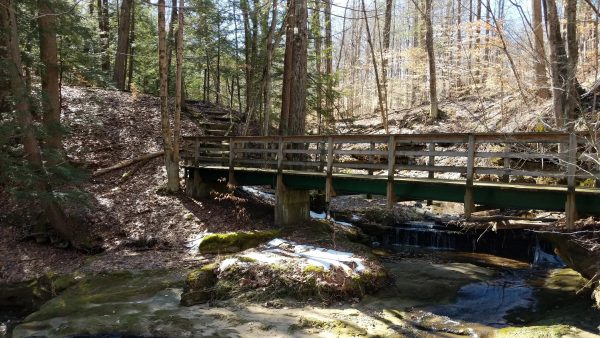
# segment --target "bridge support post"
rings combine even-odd
[[[387,201],[387,208],[392,209],[397,201],[397,197],[394,191],[394,180],[396,152],[396,141],[394,136],[390,134],[388,141],[388,177],[386,193]]]
[[[577,217],[576,203],[575,201],[576,197],[575,190],[576,190],[575,179],[577,168],[577,139],[575,133],[571,133],[569,136],[568,152],[567,157],[567,194],[565,206],[565,221],[566,227],[570,230],[574,228]]]
[[[285,226],[299,224],[308,220],[310,216],[309,212],[310,206],[310,198],[309,191],[305,190],[295,190],[286,188],[283,182],[282,175],[278,175],[277,178],[276,194],[275,217],[275,224],[281,226]]]
[[[474,166],[475,142],[475,137],[473,134],[469,134],[468,141],[468,149],[466,181],[465,189],[464,202],[464,215],[466,219],[470,219],[472,214],[475,210],[473,195]]]
[[[199,170],[192,168],[187,168],[185,176],[185,190],[187,195],[195,199],[200,199],[209,197],[211,189],[207,183],[203,181]]]

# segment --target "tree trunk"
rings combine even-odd
[[[34,186],[49,223],[62,238],[71,242],[75,243],[74,227],[60,206],[53,197],[53,191],[48,181],[41,154],[40,148],[34,132],[33,119],[29,102],[29,94],[26,89],[23,74],[14,6],[11,0],[0,0],[0,34],[7,60],[7,72],[13,97],[15,101],[15,110],[21,130],[21,138],[24,149],[24,153],[26,160],[39,177],[31,178],[36,182]]]
[[[365,2],[362,0],[362,10],[366,29],[367,37],[367,41],[370,48],[371,57],[373,65],[374,70],[377,89],[379,108],[382,120],[383,127],[386,133],[389,133],[389,130],[387,118],[387,109],[385,105],[387,101],[381,87],[381,83],[379,77],[378,67],[373,44],[369,25],[366,10]]]
[[[288,22],[286,34],[286,46],[284,60],[284,78],[282,92],[282,106],[279,131],[280,135],[301,135],[305,133],[306,110],[306,90],[307,68],[307,5],[306,0],[290,0],[288,3]]]
[[[271,101],[272,79],[272,68],[274,49],[274,36],[277,23],[278,9],[277,11],[278,4],[278,0],[273,0],[272,7],[271,21],[269,30],[267,34],[266,49],[266,60],[263,75],[264,82],[263,95],[264,104],[263,135],[268,136],[270,132]]]
[[[546,99],[550,98],[551,94],[548,88],[548,79],[546,75],[546,57],[544,47],[544,28],[542,22],[541,0],[532,0],[532,18],[535,54],[534,63],[535,74],[536,94],[538,97]]]
[[[178,21],[178,25],[176,43],[176,90],[175,114],[174,119],[173,150],[173,157],[175,158],[174,169],[177,173],[172,173],[175,177],[177,181],[176,186],[173,182],[173,187],[179,188],[179,146],[181,126],[181,114],[183,99],[183,47],[184,13],[183,15],[184,0],[179,0]]]
[[[98,0],[98,20],[101,40],[102,42],[102,70],[106,72],[110,71],[110,61],[109,48],[110,44],[109,27],[109,7],[108,0]]]
[[[52,9],[53,4],[51,0],[38,0],[38,17],[40,58],[43,67],[41,72],[42,92],[43,126],[46,132],[45,145],[45,151],[46,159],[52,167],[62,162],[63,155],[62,140],[62,129],[60,123],[60,102],[59,69],[57,51],[57,46],[55,16]]]
[[[165,19],[165,0],[158,0],[158,24],[159,52],[160,96],[161,126],[163,141],[163,145],[165,153],[165,163],[167,174],[167,190],[170,192],[175,192],[179,190],[179,171],[177,157],[175,153],[175,148],[174,141],[178,143],[178,139],[172,140],[172,133],[169,119],[168,104],[168,91],[167,84],[168,70],[166,44]]]
[[[438,119],[439,115],[437,93],[437,84],[435,60],[434,50],[433,43],[433,32],[431,12],[431,6],[432,0],[425,0],[425,7],[424,20],[426,24],[426,45],[428,57],[429,77],[429,85],[430,107],[430,115],[431,119]]]
[[[548,26],[548,33],[550,48],[551,69],[553,90],[553,105],[556,123],[556,127],[560,129],[564,128],[569,117],[571,117],[575,108],[574,94],[576,81],[574,72],[576,63],[569,60],[571,58],[567,54],[564,41],[562,37],[560,26],[561,25],[555,0],[544,0],[544,12]],[[568,0],[565,8],[567,21],[574,20],[574,16],[568,12],[575,7],[573,4],[574,0]],[[568,39],[576,39],[575,31],[571,31],[571,35],[567,34]],[[571,56],[577,56],[576,52]],[[569,21],[566,26],[569,27]]]
[[[169,22],[167,37],[167,64],[168,80],[171,78],[171,68],[172,70],[171,64],[173,52],[176,48],[176,44],[174,36],[174,27],[178,16],[177,13],[177,0],[172,0],[171,7],[171,16]],[[169,83],[167,79],[167,84]]]
[[[133,2],[131,8],[131,30],[130,35],[129,54],[128,77],[127,90],[131,92],[131,85],[133,81],[134,58],[135,48],[134,49],[135,37],[135,2]]]
[[[325,65],[326,87],[325,109],[328,116],[328,130],[333,131],[335,127],[334,110],[334,98],[333,87],[334,83],[333,68],[333,54],[332,31],[332,19],[331,13],[333,0],[325,0],[326,4],[325,9],[325,46],[326,50],[325,55]],[[340,45],[340,56],[342,52],[342,48]],[[343,37],[341,42],[343,45]]]
[[[113,81],[115,84],[117,89],[121,90],[125,90],[126,79],[127,55],[129,48],[130,26],[130,21],[131,15],[130,11],[133,1],[134,0],[123,0],[121,7],[118,32],[118,37],[117,48],[113,73]]]
[[[311,32],[313,33],[314,46],[315,50],[315,61],[316,93],[317,130],[317,134],[322,134],[322,121],[323,123],[322,115],[323,111],[322,96],[322,83],[323,79],[322,74],[322,44],[321,31],[320,2],[323,0],[315,0],[314,5],[315,7],[312,12]]]

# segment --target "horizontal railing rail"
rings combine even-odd
[[[526,176],[538,178],[538,183],[550,183],[543,178],[553,178],[555,183],[569,185],[568,179],[598,179],[600,175],[598,168],[596,147],[585,147],[589,140],[582,134],[548,132],[544,133],[514,133],[510,134],[492,133],[454,133],[367,135],[335,135],[277,136],[245,136],[229,137],[207,136],[188,136],[183,138],[181,158],[189,166],[202,166],[213,165],[229,167],[233,169],[237,167],[282,170],[305,170],[322,172],[326,174],[339,173],[378,175],[385,175],[392,178],[402,176],[452,179],[469,181],[474,179],[510,182],[512,178],[521,182],[535,183],[522,180]]]

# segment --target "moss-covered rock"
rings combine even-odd
[[[217,276],[216,271],[219,265],[214,263],[212,264],[208,264],[199,269],[193,271],[187,275],[182,295],[181,296],[181,305],[188,306],[207,302],[213,298],[214,290],[214,286],[217,281]]]
[[[248,232],[244,231],[236,232],[210,234],[203,238],[203,239],[199,246],[199,252],[202,253],[214,254],[223,253],[234,253],[258,246],[260,244],[279,236],[279,230],[269,230],[267,231],[256,231]]]

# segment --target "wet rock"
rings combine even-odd
[[[276,237],[280,234],[278,230],[270,230],[268,231],[254,231],[250,232],[242,231],[238,232],[220,233],[212,234],[205,236],[199,246],[199,252],[205,254],[234,253],[255,247]]]

